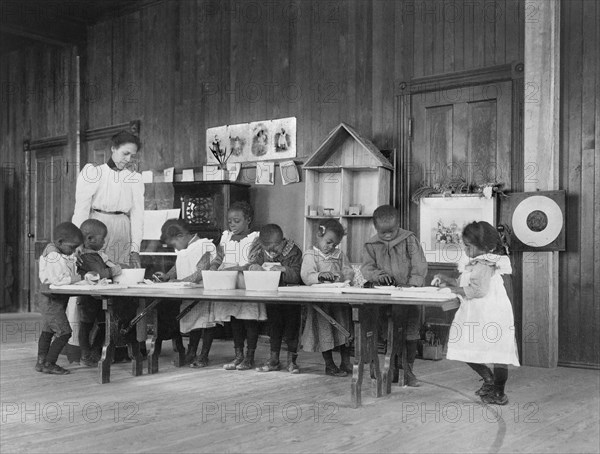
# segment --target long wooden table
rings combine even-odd
[[[354,339],[355,353],[351,386],[351,401],[355,408],[361,405],[361,392],[365,364],[369,364],[372,395],[376,397],[391,393],[392,379],[399,366],[396,357],[401,354],[403,366],[405,369],[406,321],[399,315],[401,306],[414,305],[441,308],[445,311],[455,309],[460,305],[456,297],[450,294],[442,299],[428,299],[424,297],[400,297],[381,294],[361,293],[347,293],[341,294],[308,292],[300,290],[267,292],[239,290],[209,290],[201,288],[176,288],[162,289],[158,287],[117,289],[104,288],[100,289],[75,289],[71,285],[69,289],[50,289],[52,294],[67,294],[71,296],[89,295],[102,299],[106,317],[106,334],[101,360],[98,366],[98,382],[107,384],[110,380],[110,370],[118,327],[113,312],[114,298],[127,297],[138,300],[138,314],[145,312],[149,300],[193,300],[219,302],[239,302],[277,304],[349,304],[352,309],[352,317],[354,324]],[[148,341],[148,374],[158,373],[158,354],[155,350],[157,335],[156,310],[149,310],[148,317],[155,327],[150,339],[147,339],[146,323],[139,323],[136,328],[138,341]],[[378,333],[378,312],[385,307],[388,322],[387,345],[383,370],[380,366],[377,347]],[[143,360],[138,343],[128,344],[132,362],[132,376],[141,375],[143,370]],[[183,365],[183,349],[179,348],[179,362]],[[399,374],[399,385],[403,386],[403,374]]]

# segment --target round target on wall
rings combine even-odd
[[[564,250],[565,244],[564,226],[565,222],[564,216],[565,196],[565,191],[546,191],[531,193],[514,193],[509,195],[506,205],[501,210],[502,222],[509,224],[512,231],[512,250]]]
[[[560,208],[554,200],[544,196],[532,196],[519,203],[513,212],[512,221],[513,232],[522,243],[534,247],[542,247],[548,245],[556,239],[562,230],[563,224],[563,216]]]

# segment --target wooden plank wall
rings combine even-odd
[[[598,332],[600,325],[600,239],[598,231],[600,224],[600,155],[598,149],[600,142],[600,65],[598,57],[600,50],[600,5],[595,0],[575,0],[561,2],[561,99],[560,188],[567,190],[567,210],[566,215],[567,251],[559,255],[559,364],[590,365],[600,366],[600,339]]]
[[[308,156],[340,121],[348,122],[381,148],[393,148],[395,137],[395,90],[398,84],[413,77],[475,68],[522,60],[522,0],[498,0],[494,2],[455,1],[451,8],[439,1],[351,0],[345,1],[245,2],[231,1],[213,2],[199,1],[159,2],[128,15],[95,25],[89,29],[84,88],[84,126],[92,128],[141,119],[144,145],[141,160],[142,170],[152,169],[198,167],[205,163],[204,148],[206,127],[296,115],[298,119],[298,157]],[[290,236],[301,242],[302,234],[300,216],[303,204],[303,184],[283,187],[277,177],[277,192],[268,187],[253,187],[257,222],[278,222]],[[241,173],[246,182],[254,181],[254,169]]]
[[[75,86],[69,76],[74,57],[71,49],[43,45],[39,45],[0,56],[0,95],[2,110],[0,117],[0,166],[5,169],[8,184],[5,190],[5,210],[7,229],[6,238],[2,238],[15,253],[12,261],[15,280],[11,289],[12,295],[22,310],[28,310],[24,279],[28,271],[26,267],[26,255],[34,252],[28,249],[26,236],[27,230],[24,224],[24,197],[25,177],[23,143],[25,139],[39,139],[64,135],[68,133],[69,94],[73,92]],[[73,197],[73,191],[66,191],[64,197]],[[33,172],[31,178],[36,176]]]

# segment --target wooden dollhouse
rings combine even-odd
[[[346,252],[351,262],[360,262],[364,242],[375,233],[372,221],[372,214],[378,206],[390,203],[391,197],[390,190],[394,169],[392,165],[371,141],[361,136],[356,130],[346,123],[341,123],[332,130],[320,146],[304,163],[305,180],[304,247],[309,247],[314,241],[315,233],[320,221],[331,217],[339,220],[344,227],[347,233],[340,247]]]

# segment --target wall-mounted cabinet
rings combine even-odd
[[[351,262],[360,262],[364,242],[375,233],[372,221],[372,213],[378,206],[390,203],[390,185],[392,180],[393,166],[369,140],[362,137],[349,125],[342,123],[331,132],[320,147],[309,157],[304,166],[305,173],[306,203],[304,215],[304,248],[314,244],[316,232],[320,223],[325,219],[333,217],[341,222],[347,233],[340,246],[347,254]]]

